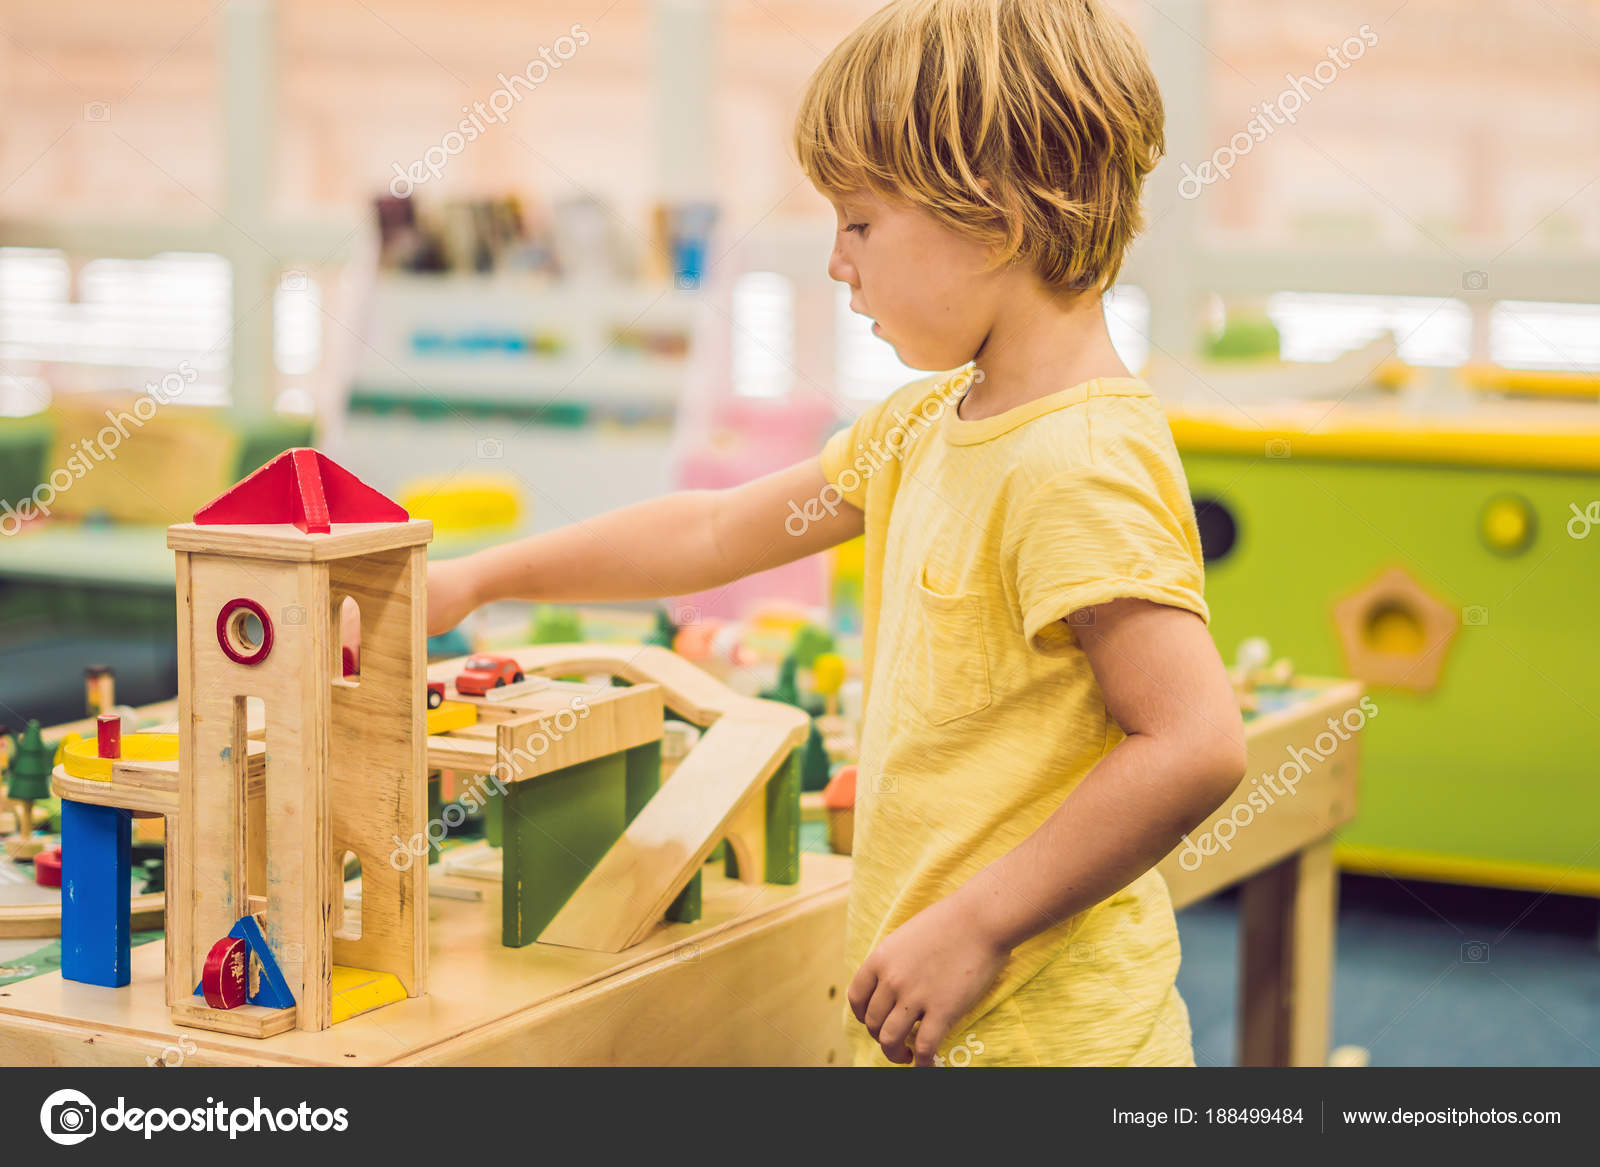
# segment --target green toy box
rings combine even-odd
[[[1378,710],[1363,732],[1360,810],[1337,849],[1342,867],[1403,876],[1600,896],[1600,602],[1600,528],[1600,416],[1600,408],[1549,404],[1482,406],[1460,417],[1429,420],[1374,406],[1356,408],[1320,403],[1255,409],[1249,422],[1175,413],[1170,417],[1202,528],[1213,636],[1228,664],[1245,638],[1262,636],[1301,673],[1363,679]]]

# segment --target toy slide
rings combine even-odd
[[[810,724],[804,712],[784,704],[743,697],[670,651],[656,646],[544,645],[510,651],[526,674],[559,675],[605,673],[634,682],[652,682],[661,688],[666,706],[707,731],[668,783],[658,790],[538,937],[541,942],[616,953],[643,939],[703,864],[718,841],[736,828],[743,812],[793,750],[804,743]]]

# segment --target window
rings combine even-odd
[[[74,282],[72,266],[61,252],[40,249],[0,248],[0,367],[13,376],[35,376],[58,391],[126,389],[173,372],[185,361],[195,369],[198,378],[184,390],[184,403],[215,404],[225,400],[230,353],[231,284],[228,261],[213,254],[167,253],[141,260],[93,259],[80,265]]]
[[[1514,301],[1501,301],[1490,311],[1489,359],[1502,366],[1512,368],[1600,371],[1600,305]]]
[[[231,361],[232,277],[229,261],[217,254],[169,252],[142,259],[95,258],[75,266],[62,251],[0,246],[0,414],[28,414],[47,407],[51,392],[129,390],[171,374],[186,362],[198,375],[182,394],[183,404],[215,405],[227,403]],[[273,306],[275,362],[280,372],[292,377],[311,372],[321,362],[321,290],[307,274],[297,272],[278,287]]]
[[[1385,331],[1394,333],[1400,358],[1412,365],[1449,366],[1464,364],[1470,352],[1471,314],[1466,304],[1459,299],[1368,295],[1280,292],[1268,297],[1267,313],[1280,332],[1282,358],[1287,361],[1325,362],[1365,345]]]
[[[732,372],[734,393],[741,396],[775,398],[787,396],[793,387],[795,352],[795,300],[793,282],[783,275],[768,271],[752,271],[741,275],[734,284],[732,292]]]

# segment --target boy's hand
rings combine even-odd
[[[989,936],[981,921],[957,896],[949,897],[918,913],[880,943],[854,976],[847,994],[853,1012],[882,1047],[891,1063],[933,1066],[940,1046],[952,1027],[992,985],[1010,955],[1006,947]]]
[[[477,570],[469,558],[450,560],[430,561],[427,566],[427,631],[429,636],[440,635],[454,628],[479,605],[478,580]]]

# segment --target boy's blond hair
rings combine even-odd
[[[1083,291],[1111,286],[1131,239],[1143,227],[1139,190],[1164,149],[1161,97],[1142,48],[1125,23],[1096,0],[897,0],[874,14],[832,52],[812,77],[797,116],[794,139],[801,168],[823,192],[836,197],[862,187],[921,206],[950,227],[998,248],[997,263],[1023,259],[1055,290]]]

